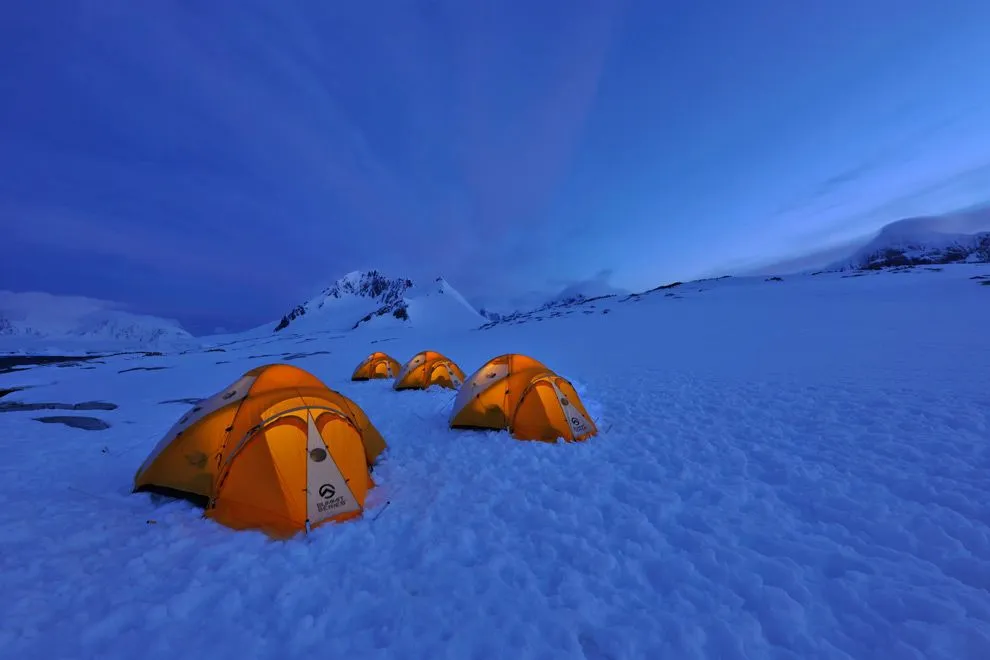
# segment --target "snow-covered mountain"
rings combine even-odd
[[[937,215],[912,217],[890,223],[870,234],[824,246],[817,250],[731,273],[744,276],[763,276],[880,268],[900,266],[974,262],[987,262],[986,233],[990,232],[990,205],[980,205]]]
[[[112,302],[77,296],[61,296],[40,292],[22,292],[0,291],[0,340],[5,344],[40,344],[56,342],[63,343],[139,345],[156,347],[174,343],[192,341],[193,337],[174,320],[124,311]]]
[[[958,233],[941,231],[938,225],[930,222],[925,217],[892,223],[883,228],[876,237],[849,257],[838,262],[832,267],[838,269],[872,269],[901,266],[958,263],[990,263],[990,231],[975,233]]]
[[[959,263],[990,263],[990,207],[984,206],[946,214],[903,219],[886,225],[870,239],[846,256],[831,263],[825,270],[873,269],[902,266]]]
[[[274,332],[280,332],[291,326],[293,330],[315,325],[330,330],[345,330],[357,327],[359,320],[369,314],[374,314],[380,310],[390,308],[393,313],[397,311],[404,293],[414,285],[409,279],[391,279],[376,270],[366,271],[354,271],[339,279],[309,300],[292,308],[274,327]]]
[[[444,327],[454,329],[480,326],[487,320],[458,292],[441,276],[426,284],[416,284],[407,278],[390,278],[376,270],[350,272],[326,288],[313,298],[293,308],[274,326],[275,333],[290,329],[297,332],[318,329],[322,330],[343,331],[366,327],[381,327],[389,325],[420,327]]]

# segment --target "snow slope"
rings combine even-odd
[[[486,318],[480,315],[467,300],[442,277],[438,277],[430,285],[413,287],[404,299],[410,325],[416,329],[463,330],[477,328],[486,322]]]
[[[629,298],[609,298],[479,330],[272,335],[180,355],[111,357],[69,368],[48,365],[0,375],[3,404],[113,402],[115,410],[0,412],[0,645],[10,657],[219,658],[691,658],[984,659],[990,644],[990,341],[990,265],[957,265],[944,268],[688,283]],[[305,367],[362,405],[389,442],[366,518],[282,543],[220,527],[186,503],[129,494],[134,471],[159,438],[194,399],[211,394],[253,366],[283,360]],[[531,354],[574,381],[602,433],[584,444],[523,443],[496,432],[451,431],[445,424],[454,393],[444,390],[394,393],[388,381],[349,382],[352,368],[372,349],[386,350],[401,361],[426,347],[441,350],[469,372],[506,350]],[[106,421],[111,428],[92,432],[34,420],[43,415],[87,415]]]
[[[51,350],[58,346],[65,346],[77,351],[111,346],[118,347],[167,347],[192,342],[193,338],[177,321],[123,311],[114,303],[96,299],[74,296],[60,296],[39,292],[22,292],[0,291],[0,350]]]

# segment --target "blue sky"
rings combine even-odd
[[[347,3],[242,0],[154,3],[107,0],[95,3],[8,3],[0,9],[0,222],[4,243],[0,288],[83,295],[122,302],[137,311],[175,317],[196,332],[268,322],[346,271],[370,267],[413,279],[443,275],[473,301],[491,304],[592,279],[631,289],[785,260],[862,236],[895,219],[989,201],[990,168],[990,3],[976,1],[842,0],[800,2],[520,0]]]

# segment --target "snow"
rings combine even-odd
[[[348,283],[352,286],[358,286],[365,274],[369,270],[353,270],[344,275],[339,281]]]
[[[784,278],[738,278],[683,285],[621,302],[614,298],[483,330],[425,328],[253,338],[208,351],[158,356],[120,355],[68,367],[46,366],[0,375],[0,388],[25,387],[0,402],[114,402],[117,410],[0,412],[0,590],[0,645],[7,657],[216,658],[352,657],[373,658],[770,658],[983,659],[990,644],[990,345],[985,332],[990,316],[990,265]],[[188,405],[163,401],[210,395],[252,367],[291,358],[361,405],[389,442],[366,517],[281,543],[219,526],[189,504],[129,493],[134,470]],[[602,433],[582,444],[516,442],[504,433],[449,430],[445,424],[454,394],[448,390],[393,392],[390,381],[350,382],[353,367],[372,350],[385,350],[402,362],[426,347],[444,352],[469,374],[494,355],[512,351],[532,355],[574,382]],[[113,425],[106,431],[87,431],[33,421],[48,413],[99,417]]]
[[[296,333],[304,333],[322,329],[343,332],[352,330],[356,322],[366,315],[375,313],[383,305],[375,298],[355,296],[347,296],[338,299],[328,298],[324,300],[320,300],[320,304],[308,303],[306,314],[294,320],[286,330]],[[270,336],[276,323],[266,324],[265,329]]]
[[[489,320],[522,314],[550,306],[565,305],[584,300],[612,296],[626,296],[633,292],[610,284],[611,271],[605,270],[588,279],[572,282],[553,292],[543,291],[532,291],[522,294],[515,294],[498,301],[488,301],[483,307]]]
[[[60,296],[42,292],[16,292],[0,290],[0,350],[12,350],[29,346],[35,351],[51,350],[54,344],[63,344],[76,353],[88,350],[105,350],[109,347],[173,347],[193,343],[193,338],[177,321],[124,311],[118,303],[80,296]]]
[[[477,328],[488,320],[481,316],[461,294],[442,278],[438,278],[431,286],[414,286],[405,297],[410,325],[417,329],[438,329],[442,330],[459,329],[463,330]]]
[[[971,209],[940,215],[904,219],[885,225],[872,239],[848,256],[830,265],[828,269],[837,268],[859,267],[873,255],[888,249],[901,250],[908,258],[917,258],[928,255],[933,256],[950,248],[960,248],[967,251],[976,249],[980,240],[990,232],[990,207],[982,206]],[[976,261],[977,257],[970,255],[969,261]]]
[[[457,290],[440,276],[430,283],[416,283],[404,278],[390,278],[375,270],[349,272],[317,295],[291,311],[286,317],[288,323],[278,332],[295,336],[328,331],[340,333],[354,331],[437,328],[452,329],[476,328],[486,321]],[[270,323],[240,335],[255,337],[270,335],[278,323]],[[215,336],[206,339],[211,342],[222,341],[228,337]]]
[[[885,250],[900,250],[906,257],[915,259],[930,255],[934,256],[951,248],[958,248],[968,252],[976,249],[979,242],[986,234],[955,234],[935,232],[925,232],[914,229],[912,230],[881,232],[879,236],[853,255],[852,259],[843,261],[840,265],[850,265],[857,267],[867,261],[870,256]]]

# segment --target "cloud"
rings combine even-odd
[[[63,204],[76,215],[101,219],[92,228],[94,249],[134,258],[136,247],[161,244],[162,255],[141,252],[156,268],[176,255],[175,234],[189,228],[218,246],[223,236],[245,239],[226,262],[228,270],[251,251],[246,233],[266,248],[272,238],[293,248],[268,257],[275,263],[293,266],[301,277],[329,277],[377,258],[379,267],[421,277],[432,274],[421,254],[443,244],[449,276],[478,289],[492,282],[476,268],[479,259],[518,269],[542,252],[538,244],[562,237],[542,219],[569,167],[594,99],[622,3],[594,3],[581,13],[558,3],[523,14],[500,2],[449,2],[402,6],[388,12],[357,6],[272,7],[262,2],[239,3],[235,12],[223,2],[193,13],[178,6],[154,9],[114,0],[81,8],[71,49],[81,75],[65,75],[62,83],[87,120],[86,131],[106,137],[106,144],[127,143],[127,150],[105,148],[46,154],[77,183]],[[113,189],[117,213],[83,197],[77,189],[95,185]],[[40,172],[15,191],[23,203],[42,204],[26,190],[42,177]],[[205,274],[218,269],[193,253],[188,266]],[[59,239],[20,234],[33,243]]]
[[[859,163],[844,166],[800,191],[775,211],[775,216],[788,216],[798,213],[804,215],[825,212],[842,206],[843,200],[862,196],[862,188],[870,186],[871,180],[903,167],[910,162],[918,144],[935,135],[946,126],[946,119],[928,123],[876,145],[869,145],[866,152],[858,155]]]
[[[22,321],[29,317],[37,319],[52,319],[59,320],[71,317],[78,317],[97,312],[109,310],[118,310],[126,308],[121,303],[83,296],[59,296],[44,292],[17,292],[0,290],[0,313],[9,320]]]
[[[126,264],[135,277],[106,294],[176,309],[182,290],[189,308],[231,305],[227,290],[251,290],[253,304],[282,308],[344,272],[365,266],[420,280],[441,271],[467,294],[524,286],[550,268],[576,233],[553,227],[546,213],[569,169],[593,104],[623,3],[593,3],[580,13],[565,3],[552,3],[535,12],[500,2],[407,4],[386,12],[360,5],[273,6],[265,2],[217,3],[193,12],[182,6],[152,8],[118,0],[80,7],[73,19],[23,44],[29,64],[11,79],[22,109],[0,134],[9,148],[0,158],[13,175],[0,180],[0,219],[14,228],[4,237],[34,261],[58,253],[63,271],[77,271],[76,282],[96,281],[85,264],[100,260]],[[24,28],[45,23],[40,12],[26,11],[20,16]]]
[[[265,268],[246,268],[258,255],[251,254],[252,247],[239,242],[191,232],[178,232],[156,225],[87,216],[78,212],[54,207],[13,207],[0,208],[0,217],[7,228],[6,235],[11,242],[43,250],[53,248],[65,252],[82,254],[88,259],[115,258],[134,263],[158,273],[184,280],[207,279],[216,283],[276,288],[292,279],[285,274]]]
[[[868,239],[863,238],[854,240],[845,241],[838,244],[802,255],[769,263],[750,260],[738,263],[719,274],[729,273],[743,275],[783,275],[820,269],[828,267],[850,255],[865,244]]]
[[[622,277],[648,282],[662,269],[698,270],[723,257],[747,260],[791,256],[859,234],[896,211],[885,207],[900,187],[926,188],[937,173],[959,166],[962,143],[979,150],[980,90],[968,96],[975,107],[967,118],[951,116],[947,95],[923,96],[914,86],[892,99],[874,80],[887,69],[891,88],[904,82],[903,67],[853,62],[854,42],[841,59],[821,48],[824,74],[804,75],[756,30],[739,39],[738,20],[726,14],[714,26],[707,10],[677,18],[670,29],[697,28],[698,32],[657,32],[671,13],[623,1],[524,3],[520,0],[435,0],[382,7],[363,3],[274,3],[252,0],[152,6],[123,0],[77,6],[70,20],[53,22],[42,8],[19,9],[0,53],[17,64],[2,75],[12,103],[0,104],[1,220],[16,226],[5,236],[17,258],[0,266],[34,287],[58,287],[65,277],[106,297],[141,302],[231,328],[236,322],[209,316],[269,318],[348,270],[371,267],[419,280],[441,273],[467,296],[507,297],[512,291],[546,292],[601,283],[587,273],[623,254]],[[924,201],[903,199],[904,210],[961,196],[945,189]],[[846,37],[843,14],[836,12],[833,37]],[[50,270],[35,266],[46,258],[60,261]],[[796,43],[809,23],[787,34]],[[932,144],[939,157],[922,166]],[[654,238],[658,250],[640,248]]]
[[[631,292],[627,289],[613,285],[611,281],[614,273],[614,269],[602,269],[589,278],[581,279],[548,279],[541,288],[525,289],[517,289],[513,291],[499,294],[499,292],[473,297],[472,301],[478,308],[486,308],[497,312],[524,311],[532,310],[550,302],[578,296],[593,297],[608,295],[623,295]]]
[[[785,274],[828,267],[843,259],[850,257],[884,230],[903,229],[913,226],[915,231],[942,233],[970,234],[990,230],[990,201],[986,201],[947,212],[930,215],[906,217],[895,220],[869,232],[862,232],[853,238],[833,242],[824,247],[779,260],[755,259],[733,263],[729,270],[743,274]],[[909,196],[907,204],[916,198]],[[949,185],[949,181],[942,184]]]
[[[603,269],[586,279],[558,280],[551,280],[551,284],[561,287],[553,297],[557,299],[569,298],[579,295],[590,297],[619,294],[629,294],[629,290],[612,285],[611,280],[614,274],[614,269]]]
[[[505,45],[517,27],[497,20],[499,12],[490,8],[499,3],[485,4],[493,14],[475,10],[475,6],[462,4],[457,101],[462,109],[456,129],[461,139],[456,152],[459,174],[471,198],[472,221],[478,229],[478,249],[493,245],[505,247],[503,258],[516,258],[519,251],[530,253],[546,237],[552,237],[553,227],[535,221],[543,214],[569,167],[596,94],[617,18],[616,10],[608,5],[596,5],[594,11],[583,13],[560,11],[545,19],[553,33],[536,28],[527,33],[521,49],[529,56],[540,41],[541,58],[519,57],[509,58],[516,71],[501,64],[508,54]]]
[[[805,233],[804,245],[815,245],[827,248],[833,245],[871,236],[882,227],[890,223],[912,217],[951,214],[954,210],[980,206],[988,201],[990,186],[990,161],[972,167],[948,169],[928,178],[918,185],[901,187],[906,191],[881,197],[865,196],[855,199],[846,213],[834,213],[829,223],[820,225]]]

